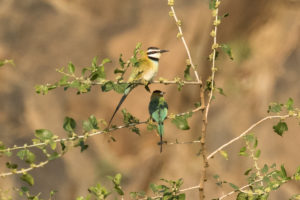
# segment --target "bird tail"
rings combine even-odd
[[[123,95],[120,101],[119,102],[119,103],[116,108],[108,124],[107,128],[109,128],[114,117],[117,112],[122,104],[125,100],[128,95],[132,90],[134,87],[134,85],[129,85],[125,90]]]
[[[160,144],[159,142],[160,146],[160,154],[162,151],[163,139],[162,139],[164,131],[164,126],[163,122],[159,122],[158,125],[158,132],[160,136]]]

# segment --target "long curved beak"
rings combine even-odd
[[[169,50],[160,50],[160,54],[161,53],[169,52]]]

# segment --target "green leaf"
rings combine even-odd
[[[216,9],[216,0],[209,0],[209,9],[213,10]]]
[[[180,195],[179,193],[178,198],[175,199],[181,200],[185,200],[185,194],[183,193],[181,194]]]
[[[101,88],[103,92],[107,92],[113,89],[114,87],[114,83],[111,81],[109,81],[105,83],[101,86]]]
[[[171,122],[176,125],[177,128],[183,130],[189,130],[190,128],[188,124],[187,118],[191,117],[192,116],[192,112],[188,113],[184,115],[179,116],[175,116],[174,120],[173,118]]]
[[[241,192],[239,193],[238,194],[238,195],[236,199],[237,200],[248,200],[249,198],[248,199],[248,194]],[[255,200],[254,198],[253,200]]]
[[[292,98],[289,98],[286,104],[287,110],[290,111],[294,110],[293,106],[294,102]]]
[[[104,58],[102,61],[101,65],[105,65],[107,63],[113,62],[108,58]]]
[[[97,66],[95,70],[95,71],[92,72],[90,76],[90,80],[94,81],[95,80],[100,81],[106,78],[106,76],[104,66]]]
[[[222,17],[223,18],[225,18],[229,16],[229,13],[225,13]]]
[[[88,72],[90,69],[86,67],[85,67],[83,68],[82,68],[81,72],[82,76],[84,76],[87,70]]]
[[[220,94],[224,96],[226,96],[226,95],[223,90],[222,88],[217,88],[217,89],[219,93]]]
[[[59,80],[58,85],[61,86],[66,86],[68,83],[68,79],[69,77],[65,75]]]
[[[134,125],[131,129],[130,127],[130,130],[138,135],[140,135],[140,129],[135,126]]]
[[[78,140],[80,141],[75,145],[75,147],[80,146],[81,150],[80,149],[81,152],[85,151],[88,147],[89,146],[85,144],[83,139]]]
[[[281,176],[283,179],[287,179],[288,178],[287,175],[284,165],[281,165]]]
[[[128,112],[127,111],[126,109],[122,109],[123,119],[123,121],[126,125],[134,123],[138,123],[139,121],[139,119],[138,119]]]
[[[157,125],[152,123],[148,123],[147,126],[147,130],[149,131],[156,130],[157,129]]]
[[[255,157],[258,158],[260,157],[261,151],[262,150],[257,150],[255,153]]]
[[[53,160],[59,158],[61,155],[59,153],[55,152],[53,152],[48,158],[49,160]]]
[[[83,129],[87,132],[88,132],[95,129],[98,130],[99,128],[98,126],[98,122],[95,116],[93,115],[91,115],[88,119],[88,120],[83,121]]]
[[[221,46],[220,44],[221,48],[223,51],[224,52],[228,55],[231,60],[233,60],[232,51],[231,53],[231,48],[226,44],[221,44]]]
[[[119,195],[124,195],[123,189],[122,191],[120,184],[121,184],[122,175],[119,173],[117,174],[116,174],[114,178],[110,176],[107,177],[111,180],[112,180],[113,184],[114,184],[114,188]]]
[[[0,60],[0,67],[1,67],[6,64],[10,64],[14,66],[15,66],[14,61],[12,60]]]
[[[45,129],[39,129],[35,131],[35,136],[39,139],[44,142],[44,141],[49,140],[50,140],[54,137],[53,133],[49,130]]]
[[[300,179],[300,166],[298,167],[296,172],[293,176],[296,181],[299,181]]]
[[[252,168],[250,168],[244,172],[244,175],[248,176],[249,174],[252,170]]]
[[[247,149],[245,146],[241,148],[239,154],[241,156],[246,156],[249,154],[246,153]]]
[[[70,73],[70,74],[74,74],[75,72],[75,67],[70,61],[68,65],[68,69]]]
[[[6,162],[6,167],[9,169],[17,169],[18,167],[18,165],[14,163]]]
[[[117,92],[118,93],[123,94],[127,87],[128,87],[128,83],[116,83],[118,84],[113,84],[113,90]]]
[[[270,112],[274,113],[278,113],[282,111],[282,108],[283,104],[274,103],[270,103],[269,107],[267,112],[270,113]]]
[[[268,165],[265,164],[263,168],[261,170],[262,173],[265,174],[267,173],[269,169]]]
[[[96,70],[96,69],[98,65],[97,62],[98,64],[98,58],[99,57],[95,56],[92,61],[92,69],[93,71]]]
[[[30,151],[27,149],[23,150],[18,151],[17,155],[20,159],[25,161],[26,162],[30,164],[34,162],[35,160],[35,154],[34,154]]]
[[[184,76],[185,80],[189,80],[188,81],[192,80],[190,73],[191,64],[187,64],[189,65],[186,65],[186,69],[184,71]]]
[[[119,61],[119,63],[122,69],[124,69],[125,65],[125,63],[122,58],[122,56],[124,55],[120,54]]]
[[[30,186],[34,185],[34,179],[30,174],[26,173],[24,174],[19,178],[29,184]]]
[[[281,136],[282,136],[285,131],[288,131],[288,127],[286,123],[284,122],[280,122],[282,121],[278,122],[278,124],[273,126],[273,128],[274,132]]]
[[[140,49],[142,45],[142,43],[138,42],[135,48],[133,53],[134,55],[135,58]]]
[[[228,183],[234,190],[238,191],[239,189],[239,187],[232,183]]]
[[[63,126],[64,130],[71,133],[72,132],[74,132],[74,130],[76,127],[76,121],[74,119],[67,116],[66,116],[64,120]]]
[[[110,194],[110,192],[108,192],[106,188],[101,186],[100,184],[95,185],[97,186],[89,187],[88,189],[89,193],[97,197],[97,199],[102,200],[107,198]],[[89,198],[87,199],[85,200],[87,200],[91,199]]]
[[[228,153],[226,151],[222,150],[220,150],[220,154],[227,160],[228,160]]]

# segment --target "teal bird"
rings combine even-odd
[[[113,119],[115,115],[126,98],[131,91],[136,87],[137,87],[139,82],[148,84],[154,77],[157,74],[158,70],[159,59],[162,53],[167,52],[169,51],[167,50],[162,50],[156,47],[148,47],[146,55],[145,53],[141,55],[141,57],[138,62],[140,63],[137,67],[133,67],[132,71],[128,80],[129,84],[125,90],[123,95],[112,116],[108,124],[108,128],[109,128]]]
[[[149,109],[149,111],[151,119],[152,119],[158,123],[157,130],[158,133],[160,137],[160,152],[162,152],[162,146],[163,142],[162,138],[164,133],[164,121],[167,117],[168,111],[168,105],[163,96],[165,93],[159,90],[155,90],[152,94],[148,109]]]

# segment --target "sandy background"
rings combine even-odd
[[[66,65],[71,60],[75,66],[82,67],[89,65],[94,56],[111,58],[114,62],[106,66],[108,77],[112,77],[113,68],[118,65],[118,57],[122,52],[125,58],[129,58],[136,44],[141,41],[145,50],[149,45],[171,50],[161,58],[158,76],[170,79],[178,75],[182,77],[185,66],[186,54],[180,40],[176,38],[177,29],[172,18],[168,16],[169,8],[166,1],[158,0],[107,1],[102,0],[0,0],[0,59],[9,58],[15,61],[16,67],[0,67],[0,140],[8,145],[30,143],[35,129],[44,128],[49,129],[61,137],[66,137],[62,127],[64,117],[69,116],[81,122],[93,114],[98,118],[109,119],[121,96],[113,92],[102,93],[99,87],[93,88],[91,93],[76,96],[75,91],[58,89],[45,96],[35,94],[34,88],[35,84],[53,83],[61,77],[54,70]],[[271,1],[251,0],[227,0],[222,2],[220,14],[230,13],[229,17],[223,20],[218,33],[220,43],[227,43],[232,47],[235,60],[231,61],[225,56],[221,56],[217,63],[219,70],[216,77],[217,86],[222,87],[227,97],[218,95],[211,108],[207,138],[207,151],[211,152],[224,143],[242,132],[255,122],[267,115],[268,103],[274,101],[285,102],[291,96],[294,100],[296,106],[300,107],[299,73],[300,54],[299,43],[300,23],[299,0],[275,0]],[[200,177],[199,170],[200,159],[196,155],[199,149],[199,145],[174,145],[165,147],[161,155],[157,145],[158,137],[141,126],[141,137],[125,129],[114,132],[117,142],[113,143],[107,142],[108,138],[104,136],[93,137],[88,140],[89,149],[83,153],[76,149],[71,150],[61,159],[54,160],[44,167],[33,171],[36,183],[32,192],[42,192],[42,197],[47,197],[50,190],[58,190],[56,199],[70,200],[87,193],[87,188],[98,182],[111,187],[105,176],[120,172],[124,175],[123,187],[126,192],[143,190],[149,192],[149,183],[159,183],[160,178],[173,179],[184,178],[184,187],[197,185]],[[211,44],[211,17],[207,1],[199,0],[177,0],[175,6],[178,17],[183,21],[183,31],[191,51],[194,62],[198,67],[201,77],[208,78],[210,71],[210,65],[207,60]],[[258,164],[284,163],[289,175],[299,166],[299,152],[300,138],[298,122],[294,120],[288,120],[289,130],[282,138],[272,132],[272,125],[277,122],[268,122],[258,127],[253,131],[258,137],[262,154]],[[247,183],[243,173],[251,164],[251,160],[238,156],[239,149],[243,146],[243,142],[239,141],[227,149],[229,156],[229,162],[217,154],[209,163],[207,190],[207,199],[216,198],[221,195],[222,191],[215,186],[214,174],[219,174],[221,178],[241,186]],[[166,97],[169,104],[169,111],[175,113],[185,111],[193,106],[194,102],[199,101],[199,89],[195,86],[185,86],[182,92],[178,92],[175,86],[151,85],[151,89],[160,89],[167,92]],[[149,116],[147,109],[150,96],[143,88],[136,88],[122,106],[143,120]],[[166,122],[166,141],[192,141],[199,137],[201,115],[197,114],[190,122],[192,129],[188,131],[179,131],[170,121]],[[300,184],[292,181],[271,194],[271,200],[287,199],[293,194],[300,192]],[[18,176],[13,176],[0,181],[0,187],[4,189],[21,185]],[[187,192],[187,199],[197,199],[198,191]],[[116,115],[114,123],[121,124],[121,112]],[[1,159],[1,172],[5,171],[5,160]],[[232,191],[230,187],[224,186],[223,192]]]

